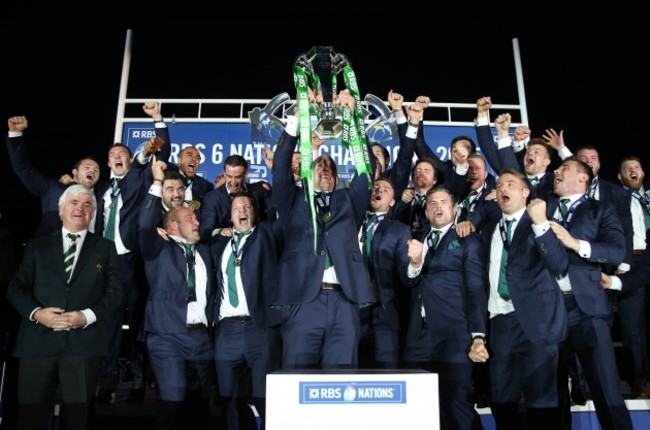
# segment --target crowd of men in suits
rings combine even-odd
[[[451,160],[441,161],[424,139],[423,119],[430,100],[422,95],[406,107],[403,96],[390,90],[387,97],[398,127],[400,150],[390,169],[388,152],[378,143],[366,146],[373,172],[354,175],[348,187],[339,185],[336,163],[319,149],[325,141],[312,134],[313,169],[310,177],[300,178],[301,134],[299,116],[290,116],[275,151],[264,154],[273,174],[273,184],[247,182],[248,162],[239,154],[228,157],[218,186],[196,174],[201,161],[196,147],[182,149],[176,166],[170,162],[170,136],[157,102],[146,102],[142,110],[154,120],[156,135],[135,155],[123,144],[113,144],[107,153],[111,180],[100,182],[99,163],[91,157],[80,159],[69,176],[48,179],[31,163],[23,134],[28,125],[26,117],[9,117],[7,147],[14,171],[28,190],[41,199],[42,217],[6,295],[21,317],[15,354],[20,360],[18,387],[18,429],[45,428],[53,401],[61,399],[67,429],[87,429],[94,401],[110,401],[118,383],[118,357],[126,349],[134,377],[128,402],[142,402],[148,371],[153,374],[159,395],[158,429],[206,426],[216,389],[230,430],[248,427],[250,406],[264,419],[266,374],[279,369],[425,369],[439,374],[441,429],[481,429],[473,395],[484,392],[498,428],[570,428],[570,406],[580,388],[588,385],[602,429],[633,429],[623,397],[612,338],[613,309],[618,309],[623,345],[632,353],[627,380],[635,397],[646,398],[647,362],[645,291],[650,268],[646,239],[650,218],[641,160],[630,155],[621,161],[617,184],[599,177],[600,162],[596,148],[584,145],[573,154],[553,128],[535,139],[524,125],[510,135],[511,117],[506,112],[495,119],[496,138],[490,130],[490,97],[477,100],[476,137],[481,154],[470,136],[457,136],[450,144]],[[356,99],[345,89],[335,99],[342,109],[354,110]],[[553,150],[561,157],[560,165],[552,171]],[[128,337],[122,338],[122,323],[129,323]],[[567,389],[570,374],[575,391]]]

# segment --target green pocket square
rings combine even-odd
[[[461,247],[459,242],[456,240],[454,240],[449,244],[448,249],[448,250],[452,250],[457,249]]]

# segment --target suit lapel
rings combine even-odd
[[[98,238],[95,234],[88,232],[85,237],[79,253],[78,259],[75,264],[72,275],[70,279],[70,283],[73,283],[76,279],[80,271],[84,268],[93,252],[94,249],[97,243]]]
[[[518,222],[514,232],[513,232],[510,249],[507,254],[515,255],[518,246],[521,240],[526,238],[528,236],[527,232],[529,232],[531,225],[531,221],[529,216],[525,210],[521,218]]]

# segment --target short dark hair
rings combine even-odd
[[[99,166],[100,166],[100,164],[96,157],[95,157],[91,155],[88,155],[81,158],[74,164],[73,169],[78,169],[81,163],[86,160],[90,160],[94,162]]]
[[[450,143],[450,149],[457,141],[461,140],[465,140],[469,142],[470,146],[470,153],[475,153],[476,151],[476,145],[474,141],[468,136],[464,135],[460,135],[453,138]]]
[[[109,150],[110,152],[110,148],[117,147],[121,147],[126,149],[128,153],[130,158],[134,157],[133,156],[133,154],[130,148],[126,145],[120,142],[115,142],[114,144],[110,146]]]
[[[435,185],[426,192],[426,199],[428,199],[428,196],[436,192],[444,192],[448,194],[451,198],[452,202],[452,204],[456,204],[456,199],[453,194],[448,188],[443,185]]]
[[[411,176],[412,177],[413,177],[416,169],[419,164],[426,163],[431,165],[433,169],[433,178],[437,183],[439,178],[439,173],[435,163],[432,159],[425,157],[418,159],[412,169]]]
[[[390,162],[390,153],[387,148],[380,143],[378,142],[373,142],[370,146],[372,150],[373,147],[377,147],[381,148],[381,152],[383,153],[387,166]]]
[[[593,181],[594,175],[592,168],[588,164],[581,160],[577,156],[573,155],[566,158],[561,162],[564,164],[568,161],[572,161],[578,164],[578,172],[582,173],[586,173],[588,176],[588,180],[586,183],[586,188]]]
[[[224,165],[232,167],[240,167],[238,166],[244,167],[245,170],[248,171],[248,163],[245,158],[240,155],[236,154],[232,154],[225,159],[224,164]]]
[[[525,188],[530,190],[530,184],[527,178],[524,174],[517,170],[510,168],[503,168],[499,173],[499,178],[497,179],[497,183],[498,183],[501,176],[505,174],[509,174],[514,176],[519,179]]]
[[[163,182],[169,180],[179,180],[182,182],[184,182],[183,178],[179,172],[180,171],[174,170],[165,170],[164,173]]]
[[[256,222],[255,223],[256,225],[259,219],[259,206],[255,197],[250,193],[246,191],[239,191],[234,193],[230,194],[231,199],[231,203],[235,198],[239,197],[243,197],[248,199],[253,207]]]

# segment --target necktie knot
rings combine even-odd
[[[569,211],[569,205],[570,199],[568,198],[564,198],[560,199],[560,211],[563,219],[566,219],[567,215]]]
[[[432,240],[431,246],[435,248],[437,245],[439,241],[442,231],[437,229],[432,229],[431,234],[431,242]]]
[[[416,192],[416,196],[417,202],[418,204],[423,207],[425,204],[426,198],[426,194],[417,194]]]
[[[185,251],[186,256],[192,256],[193,254],[193,245],[194,244],[182,242],[184,243],[181,243]]]
[[[533,176],[528,178],[530,183],[532,186],[536,186],[539,182],[539,178],[537,176]]]
[[[121,178],[120,178],[114,177],[116,178],[113,178],[112,188],[113,194],[116,194],[117,192],[120,188],[120,184]]]
[[[67,237],[72,241],[70,242],[75,243],[76,241],[80,236],[79,234],[69,233],[68,232]]]
[[[508,242],[510,242],[512,238],[512,226],[516,220],[515,218],[510,218],[512,219],[506,219],[506,234]]]
[[[240,232],[234,231],[235,244],[237,248],[238,247],[242,239],[252,233],[252,231],[244,232]]]

